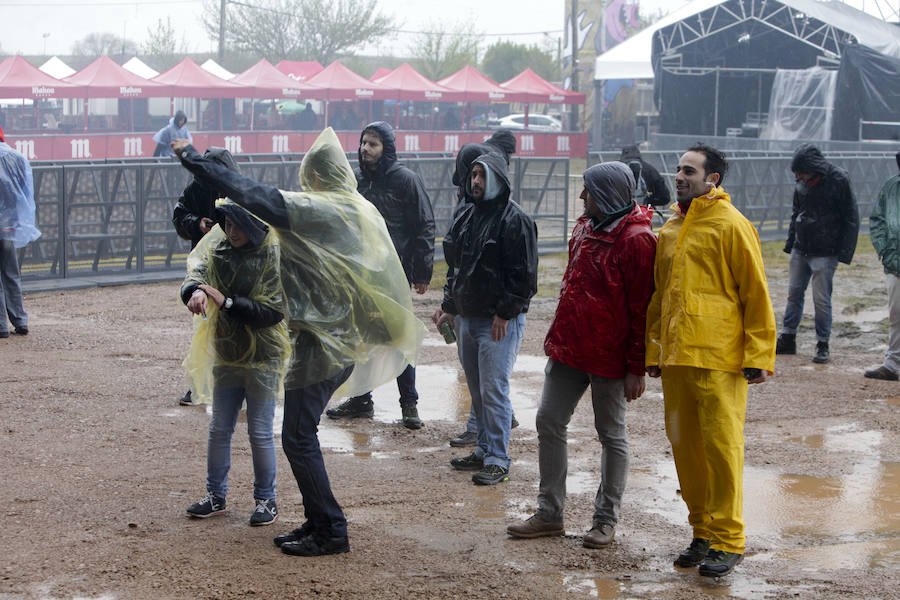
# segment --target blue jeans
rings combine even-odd
[[[404,371],[396,378],[400,399],[401,406],[409,405],[416,406],[419,397],[415,386],[416,378],[415,367],[408,365]],[[355,400],[360,400],[368,402],[372,402],[372,395],[371,391],[359,396],[354,397]]]
[[[0,316],[3,322],[0,331],[8,331],[6,320],[7,316],[15,328],[27,327],[28,317],[23,304],[23,298],[20,280],[20,274],[16,251],[13,241],[9,240],[0,240]]]
[[[593,526],[605,524],[616,526],[627,478],[630,458],[626,424],[626,402],[624,394],[624,380],[599,377],[548,359],[540,406],[536,418],[539,443],[539,464],[540,478],[537,513],[542,520],[562,523],[566,492],[567,460],[567,426],[582,395],[590,386],[595,426],[602,448],[600,463],[601,483],[595,496]]]
[[[526,321],[524,312],[508,322],[505,338],[498,342],[493,340],[491,333],[493,318],[455,316],[458,353],[467,381],[478,423],[478,446],[474,453],[483,459],[485,465],[496,464],[508,470],[510,463],[508,450],[512,413],[512,408],[509,396],[509,378],[522,342]]]
[[[213,394],[212,417],[209,428],[207,463],[207,490],[210,494],[224,498],[228,491],[228,473],[230,469],[230,459],[231,441],[239,413],[245,398],[247,403],[247,424],[254,470],[254,498],[264,500],[274,499],[276,495],[276,461],[273,431],[275,398],[258,399],[247,396],[244,388],[215,388]]]
[[[349,377],[354,367],[350,366],[333,377],[300,389],[286,390],[282,439],[282,444],[302,496],[305,516],[314,533],[330,537],[347,537],[347,524],[343,511],[333,495],[317,435],[320,418],[334,391]]]
[[[808,284],[812,279],[812,293],[815,312],[815,327],[818,342],[829,342],[832,323],[832,308],[831,299],[834,273],[838,263],[837,256],[820,257],[807,257],[795,250],[790,254],[788,295],[782,329],[782,333],[795,334],[803,315],[804,297]]]

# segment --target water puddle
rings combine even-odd
[[[671,596],[674,587],[684,585],[686,576],[694,579],[689,584],[706,597],[736,598],[743,600],[760,600],[776,597],[780,589],[761,578],[746,577],[740,570],[720,581],[712,581],[693,573],[689,574],[666,569],[660,572],[628,574],[615,577],[610,577],[592,573],[574,572],[562,574],[561,583],[567,592],[576,592],[603,600],[649,598],[665,598]]]
[[[496,486],[474,486],[472,489],[474,497],[472,507],[477,518],[486,519],[506,519],[506,510],[505,485],[498,485]]]

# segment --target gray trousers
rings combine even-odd
[[[626,401],[624,397],[624,380],[598,377],[548,359],[540,406],[535,419],[539,442],[539,461],[540,479],[537,514],[542,520],[562,523],[566,492],[567,462],[567,426],[581,397],[590,385],[595,427],[602,445],[601,462],[601,482],[594,501],[593,525],[609,524],[616,526],[629,468],[629,450],[626,425]]]
[[[24,306],[16,250],[11,240],[0,240],[0,291],[0,315],[3,315],[3,323],[0,327],[0,331],[8,331],[6,320],[7,315],[15,328],[26,327],[28,318]]]
[[[892,274],[886,274],[886,287],[888,295],[889,305],[889,325],[888,348],[885,354],[884,362],[884,366],[896,373],[900,373],[900,278]]]

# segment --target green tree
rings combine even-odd
[[[177,35],[174,27],[169,16],[164,21],[159,18],[155,27],[148,27],[147,32],[147,38],[141,48],[144,55],[153,56],[170,63],[175,57],[183,55],[187,53],[187,44],[185,40]]]
[[[500,41],[490,46],[486,51],[482,63],[482,71],[496,81],[503,82],[517,75],[527,68],[530,68],[544,78],[550,81],[559,81],[561,77],[561,70],[554,53],[543,50],[535,45],[528,46],[506,41]]]
[[[437,80],[447,76],[467,65],[476,65],[479,51],[479,41],[478,34],[472,31],[465,26],[457,25],[453,31],[442,28],[440,24],[432,23],[427,26],[429,31],[421,33],[416,39],[410,49],[413,60],[413,66],[427,77],[433,80]]]
[[[87,35],[80,40],[74,43],[72,47],[72,54],[79,56],[124,56],[137,54],[138,46],[133,40],[126,39],[111,33],[94,32]]]
[[[326,65],[342,54],[351,52],[361,46],[388,35],[395,26],[390,18],[377,12],[377,0],[254,0],[253,4],[232,2],[226,4],[226,28],[225,40],[227,48],[266,57],[273,62],[283,59],[304,60],[316,60]],[[203,24],[211,39],[217,40],[219,35],[220,0],[204,0]]]

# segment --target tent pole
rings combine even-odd
[[[524,130],[527,132],[528,128],[529,118],[528,120],[529,114],[530,105],[529,103],[525,103],[524,108]]]
[[[130,131],[134,133],[134,118],[133,103],[134,99],[130,97],[129,102],[129,123]]]
[[[250,102],[250,110],[251,114],[250,123],[250,130],[253,131],[254,129],[254,119],[255,115],[254,98],[251,97]]]
[[[85,98],[84,101],[84,131],[86,132],[88,129],[88,111],[89,107],[88,105],[89,103],[87,98]]]
[[[222,131],[223,125],[223,121],[222,108],[223,110],[222,98],[218,98],[218,121],[217,125],[219,131]]]

